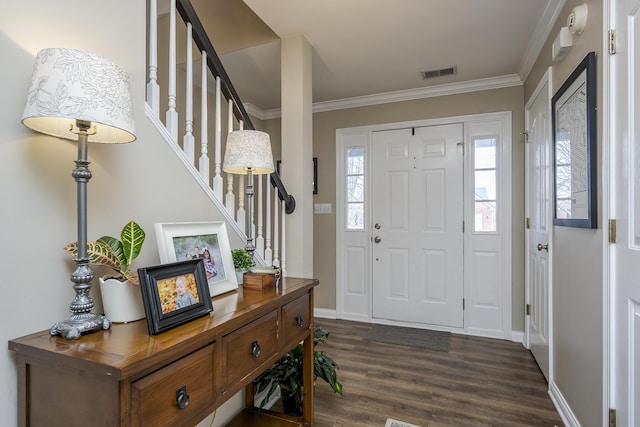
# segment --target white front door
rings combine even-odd
[[[527,220],[526,239],[527,243],[526,256],[526,298],[529,310],[526,319],[526,344],[531,351],[545,377],[549,381],[550,286],[550,264],[549,247],[552,211],[550,207],[551,200],[550,147],[551,130],[550,121],[550,81],[549,72],[544,76],[526,107],[526,127],[528,134],[528,143],[526,149],[526,212]]]
[[[372,141],[371,182],[372,259],[373,318],[455,327],[463,327],[463,124],[442,125],[373,132]]]
[[[640,424],[640,0],[612,0],[614,25],[617,39],[616,54],[609,57],[612,71],[610,93],[612,102],[610,112],[611,133],[608,138],[611,154],[611,186],[610,190],[611,208],[611,217],[617,220],[617,243],[611,246],[610,261],[612,275],[610,283],[611,288],[610,309],[610,386],[611,406],[616,409],[617,426],[636,426]]]

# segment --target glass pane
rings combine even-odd
[[[347,176],[347,202],[364,202],[364,176]]]
[[[348,203],[348,208],[347,229],[356,229],[360,230],[364,229],[364,203]]]
[[[496,200],[496,170],[483,170],[481,171],[475,171],[475,200]]]
[[[559,199],[571,199],[571,168],[570,164],[565,166],[556,166],[556,197]]]
[[[475,202],[475,231],[490,232],[496,231],[496,206],[495,202]]]
[[[558,199],[556,203],[556,217],[559,219],[571,219],[571,199]]]
[[[496,138],[490,138],[488,139],[479,139],[475,140],[475,149],[474,154],[475,162],[474,169],[496,169]]]
[[[364,147],[358,147],[356,148],[349,148],[347,151],[347,175],[364,174]]]
[[[570,164],[571,160],[571,148],[570,144],[569,135],[567,132],[557,132],[556,153],[556,164],[563,165]]]

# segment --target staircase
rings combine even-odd
[[[245,176],[221,173],[223,138],[234,129],[255,129],[192,5],[189,0],[170,0],[168,14],[158,15],[158,0],[149,0],[147,105],[146,112],[147,116],[210,197],[212,202],[225,217],[228,225],[246,241],[246,227],[251,226],[256,249],[254,255],[257,264],[278,266],[286,276],[285,218],[295,210],[295,198],[288,193],[277,171],[267,176],[254,176],[255,199],[252,218],[247,218],[245,207]],[[178,40],[182,41],[182,46],[177,46]],[[194,130],[194,123],[200,124]],[[161,108],[165,114],[161,118]]]

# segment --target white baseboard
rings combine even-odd
[[[581,427],[581,425],[573,413],[569,405],[563,396],[560,390],[553,381],[549,383],[549,395],[552,401],[563,421],[566,427]]]
[[[336,310],[324,309],[318,308],[314,308],[314,317],[321,318],[333,319],[337,319],[337,314]]]
[[[511,337],[511,341],[513,342],[524,343],[524,332],[520,331],[512,331]]]

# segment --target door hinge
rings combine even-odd
[[[609,427],[616,427],[616,409],[610,408],[609,409]]]
[[[525,143],[529,143],[529,135],[528,130],[527,132],[526,130],[521,133],[524,137],[524,141]]]
[[[462,225],[462,231],[464,234],[465,230],[465,223],[463,220]]]
[[[462,302],[462,308],[464,312],[465,309],[465,300],[463,297]]]
[[[460,147],[460,151],[463,156],[465,155],[465,147],[464,142],[460,142],[456,144],[458,145],[456,146]]]
[[[616,54],[616,35],[615,30],[611,29],[608,32],[608,44],[609,54],[612,55]]]
[[[525,220],[525,223],[526,229],[530,229],[531,227],[530,222],[530,218],[527,217]]]
[[[531,313],[531,305],[527,303],[526,306],[526,315],[530,315]]]
[[[613,219],[609,219],[609,237],[608,239],[609,243],[616,243],[617,235],[617,220]]]

